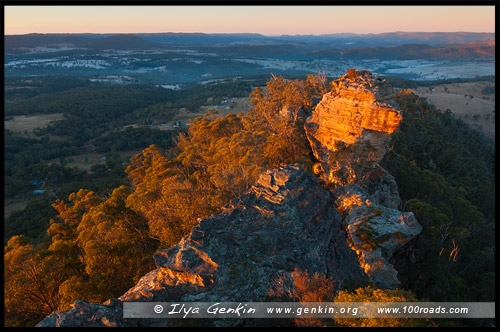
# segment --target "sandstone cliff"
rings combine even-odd
[[[354,183],[363,175],[352,166],[353,163],[364,162],[365,169],[375,166],[383,157],[388,148],[390,136],[398,127],[402,117],[399,106],[392,100],[394,96],[393,91],[389,84],[379,78],[375,78],[367,71],[358,72],[354,70],[351,74],[347,74],[332,82],[333,88],[330,93],[325,94],[305,124],[306,134],[310,142],[314,154],[320,163],[317,173],[326,181],[341,185]],[[336,151],[356,143],[363,149],[357,148],[348,157],[345,153],[341,156],[335,155]],[[360,160],[359,155],[366,153]],[[342,170],[345,174],[339,174]]]
[[[157,251],[154,257],[157,268],[141,278],[137,284],[117,299],[112,299],[102,304],[92,304],[77,300],[70,311],[52,313],[36,326],[171,326],[176,324],[175,320],[159,319],[122,319],[122,303],[130,301],[193,302],[257,302],[272,301],[268,293],[276,287],[277,280],[289,280],[295,268],[312,273],[318,272],[334,280],[338,289],[370,285],[381,288],[392,288],[400,286],[396,271],[390,263],[394,251],[416,237],[422,229],[413,214],[399,211],[400,199],[395,179],[377,164],[386,152],[390,136],[398,127],[401,114],[396,104],[391,101],[392,91],[385,83],[364,72],[356,77],[345,75],[335,82],[333,91],[325,95],[306,124],[305,129],[314,153],[324,170],[319,177],[336,184],[333,191],[325,190],[317,178],[307,173],[297,164],[266,171],[248,191],[225,206],[223,213],[202,219],[196,227],[175,246]],[[282,109],[282,117],[292,119],[298,116],[292,110]],[[339,169],[346,169],[353,174],[341,183]],[[229,324],[222,320],[205,324]],[[243,325],[249,322],[238,322]]]

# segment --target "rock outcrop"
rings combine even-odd
[[[72,305],[72,309],[62,312],[56,311],[52,313],[39,323],[36,327],[119,327],[124,326],[121,302],[116,299],[112,299],[102,304],[98,304],[88,303],[84,301],[77,300]]]
[[[295,269],[324,275],[333,280],[338,289],[370,285],[381,288],[392,288],[400,286],[396,270],[389,262],[395,250],[417,236],[423,230],[412,213],[404,213],[398,210],[401,202],[395,179],[377,164],[386,152],[390,136],[398,127],[401,115],[397,105],[391,101],[392,89],[383,81],[372,77],[368,72],[356,73],[350,72],[335,82],[331,93],[326,94],[306,122],[305,129],[313,151],[320,163],[318,175],[327,182],[335,183],[334,191],[326,190],[317,178],[307,173],[297,164],[266,171],[248,191],[225,206],[222,213],[204,218],[175,246],[157,251],[154,257],[157,268],[140,279],[137,284],[117,299],[112,299],[102,304],[93,304],[76,300],[72,309],[62,312],[54,312],[36,326],[173,326],[177,321],[170,319],[123,319],[122,314],[122,302],[258,302],[273,301],[272,292],[279,280],[290,280]],[[289,122],[304,115],[289,108],[283,108],[281,114]],[[347,180],[340,180],[339,170],[347,169]],[[210,320],[207,324],[228,324],[223,320]]]
[[[305,124],[305,130],[315,156],[321,164],[319,175],[326,181],[342,185],[355,183],[359,176],[351,165],[353,161],[346,163],[347,158],[344,154],[342,160],[330,160],[331,156],[343,146],[357,143],[373,150],[366,152],[364,169],[375,166],[383,157],[387,150],[391,134],[397,129],[402,118],[401,112],[398,105],[393,101],[394,95],[392,88],[383,80],[374,77],[367,71],[358,72],[353,71],[332,82],[333,88],[330,93],[325,94]],[[343,168],[347,168],[346,180],[339,179],[338,171]],[[361,155],[359,148],[354,154]]]
[[[295,123],[300,117],[303,121],[304,120],[306,116],[304,109],[302,108],[297,109],[291,106],[284,106],[280,111],[280,116],[282,116],[285,121],[288,122]]]
[[[333,194],[322,188],[317,179],[303,170],[297,164],[263,173],[255,185],[244,195],[235,199],[224,207],[224,212],[200,220],[197,226],[175,246],[157,252],[154,256],[157,268],[144,276],[135,286],[109,305],[88,304],[79,300],[70,311],[54,312],[37,326],[83,326],[90,322],[96,326],[129,326],[138,323],[133,320],[119,320],[116,313],[117,301],[163,301],[231,302],[246,301],[262,302],[268,300],[268,294],[279,277],[289,277],[295,268],[313,273],[321,273],[335,280],[337,287],[342,288],[347,284],[368,285],[370,280],[360,265],[355,251],[350,248],[347,235],[342,225],[341,215],[336,206]],[[155,321],[156,326],[167,326],[168,321]]]
[[[351,248],[357,252],[360,264],[368,275],[379,287],[388,288],[394,288],[400,286],[396,269],[388,262],[395,250],[406,244],[421,232],[422,228],[412,212],[402,212],[376,203],[373,197],[369,195],[367,191],[357,185],[351,185],[336,189],[333,193],[337,196],[336,203],[343,216],[343,225],[347,232]]]

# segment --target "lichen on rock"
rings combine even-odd
[[[420,234],[422,228],[412,212],[404,212],[375,203],[373,197],[369,195],[367,191],[357,185],[351,185],[338,188],[334,191],[338,208],[342,215],[342,221],[348,235],[350,247],[357,252],[361,266],[378,287],[389,288],[399,287],[400,283],[397,277],[397,272],[389,261],[395,250],[399,248]]]

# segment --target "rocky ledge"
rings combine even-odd
[[[400,286],[400,282],[397,277],[397,271],[389,262],[395,250],[399,248],[420,234],[422,228],[412,212],[403,212],[377,203],[375,199],[364,189],[355,184],[338,188],[333,192],[337,196],[336,203],[343,216],[343,225],[347,232],[350,246],[358,255],[360,264],[368,275],[380,288],[395,288]]]
[[[393,287],[397,285],[396,271],[387,262],[394,249],[418,233],[418,223],[411,216],[372,202],[373,198],[357,186],[333,193],[322,188],[315,177],[307,173],[296,164],[264,172],[251,189],[225,206],[223,213],[202,219],[196,227],[175,246],[157,252],[154,256],[157,268],[147,274],[133,287],[119,298],[110,300],[103,304],[92,304],[77,300],[71,310],[53,313],[36,326],[172,326],[174,320],[158,319],[122,319],[122,302],[128,301],[239,302],[257,302],[270,301],[269,293],[275,286],[277,280],[290,277],[295,268],[312,273],[318,272],[334,280],[339,290],[349,285],[363,286],[370,284],[377,287]],[[359,235],[363,223],[371,223],[372,234],[380,247],[370,251],[365,248],[367,238]],[[364,216],[370,216],[370,220],[363,220]],[[348,203],[355,200],[355,204]]]

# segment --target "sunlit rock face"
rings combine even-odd
[[[388,148],[390,136],[398,127],[402,117],[399,107],[393,100],[394,96],[393,90],[389,84],[379,78],[374,77],[367,71],[358,72],[354,70],[351,74],[347,74],[332,82],[333,88],[330,93],[325,94],[305,124],[305,130],[315,156],[321,164],[321,170],[322,176],[325,180],[343,185],[355,183],[359,175],[343,161],[331,160],[331,156],[338,148],[338,142],[346,145],[368,142],[372,149],[364,158],[368,163],[367,167],[369,168],[375,165],[382,159]],[[335,172],[344,167],[348,176],[345,181],[339,180]]]
[[[336,203],[342,214],[342,221],[348,235],[350,248],[356,251],[360,263],[370,278],[378,287],[389,288],[395,288],[400,286],[400,282],[397,277],[397,272],[389,261],[392,257],[395,250],[401,247],[421,233],[422,227],[418,222],[412,212],[403,212],[377,203],[375,199],[362,188],[355,184],[338,188],[333,192],[336,197]]]

